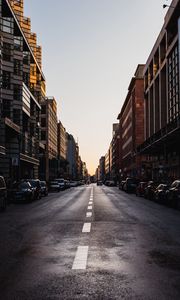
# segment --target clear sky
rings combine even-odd
[[[79,144],[81,159],[87,163],[88,170],[91,174],[95,172],[100,157],[107,152],[112,136],[112,123],[117,123],[117,118],[127,93],[128,86],[138,64],[145,63],[163,24],[164,17],[167,10],[162,8],[163,3],[170,5],[170,1],[163,0],[62,0],[24,0],[25,8],[25,15],[31,17],[32,30],[38,34],[38,42],[43,48],[43,71],[45,75],[47,84],[47,96],[54,96],[58,104],[58,117],[62,122],[67,131],[72,134]]]

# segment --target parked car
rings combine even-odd
[[[60,189],[60,185],[58,181],[51,181],[49,185],[49,190],[53,192],[60,192],[61,188]]]
[[[65,185],[65,179],[61,178],[58,178],[54,180],[59,183],[60,190],[65,190],[66,186]]]
[[[30,183],[25,181],[23,182],[15,182],[12,187],[10,191],[11,198],[13,202],[20,201],[22,202],[31,201],[34,199],[34,190],[32,188]]]
[[[101,180],[98,180],[97,182],[97,186],[101,186],[103,184]]]
[[[3,211],[6,209],[7,205],[7,189],[5,181],[3,176],[0,176],[0,210]]]
[[[154,193],[154,200],[160,203],[161,203],[165,204],[167,199],[166,197],[167,195],[167,191],[169,187],[167,184],[160,184],[155,188]]]
[[[106,186],[112,186],[110,187],[115,186],[116,186],[114,181],[112,180],[106,180],[105,183]]]
[[[70,185],[70,181],[68,180],[64,180],[65,185],[65,189],[67,189],[71,187]]]
[[[158,184],[153,181],[149,181],[146,188],[145,189],[145,195],[144,193],[145,198],[150,199],[148,200],[153,200],[154,198],[154,192]]]
[[[127,192],[128,193],[134,193],[136,192],[136,188],[138,184],[138,180],[134,178],[128,178],[130,177],[126,178],[123,188],[123,190]]]
[[[179,208],[180,210],[180,180],[175,180],[171,185],[168,191],[167,192],[167,201],[170,206],[175,208]]]
[[[41,189],[40,180],[38,179],[26,179],[22,181],[24,181],[29,182],[34,193],[34,200],[37,200],[41,198]]]
[[[119,183],[119,188],[120,190],[124,190],[124,188],[125,180],[121,180]]]
[[[41,195],[46,196],[48,195],[48,189],[46,181],[40,181],[41,191]]]
[[[77,187],[78,185],[77,181],[70,181],[70,187]]]
[[[145,194],[145,189],[147,186],[147,182],[139,182],[139,183],[136,188],[136,196],[138,196],[143,197]]]

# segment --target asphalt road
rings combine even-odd
[[[6,213],[0,214],[0,299],[26,300],[67,299],[106,299],[127,299],[180,300],[180,212],[157,204],[148,200],[124,193],[115,187],[98,186],[92,185],[72,188],[63,192],[52,194],[38,201],[28,204],[10,205]]]

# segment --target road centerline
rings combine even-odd
[[[91,223],[84,223],[82,231],[84,233],[89,233],[91,230]]]
[[[86,215],[86,217],[92,217],[92,212],[87,212]]]
[[[72,269],[75,270],[84,270],[86,269],[88,253],[89,246],[78,246],[77,250],[73,264]]]

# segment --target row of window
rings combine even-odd
[[[7,43],[3,43],[2,54],[2,58],[4,61],[8,61],[11,62],[12,60],[12,51],[11,53],[12,49],[11,44]],[[29,65],[30,63],[30,57],[29,52],[23,52],[23,64],[25,65]],[[19,63],[21,62],[20,60]]]
[[[5,71],[2,72],[2,76],[1,87],[4,89],[11,89],[11,72]],[[27,72],[23,72],[23,81],[28,87],[29,85],[29,74]],[[20,75],[19,67],[18,63],[17,65],[16,63],[14,68],[15,70],[14,74],[16,75]]]
[[[168,111],[169,115],[169,120],[170,122],[174,120],[177,116],[179,116],[180,111],[179,113],[180,108],[179,103],[179,70],[178,51],[178,46],[176,46],[168,59],[168,99],[169,107]]]

